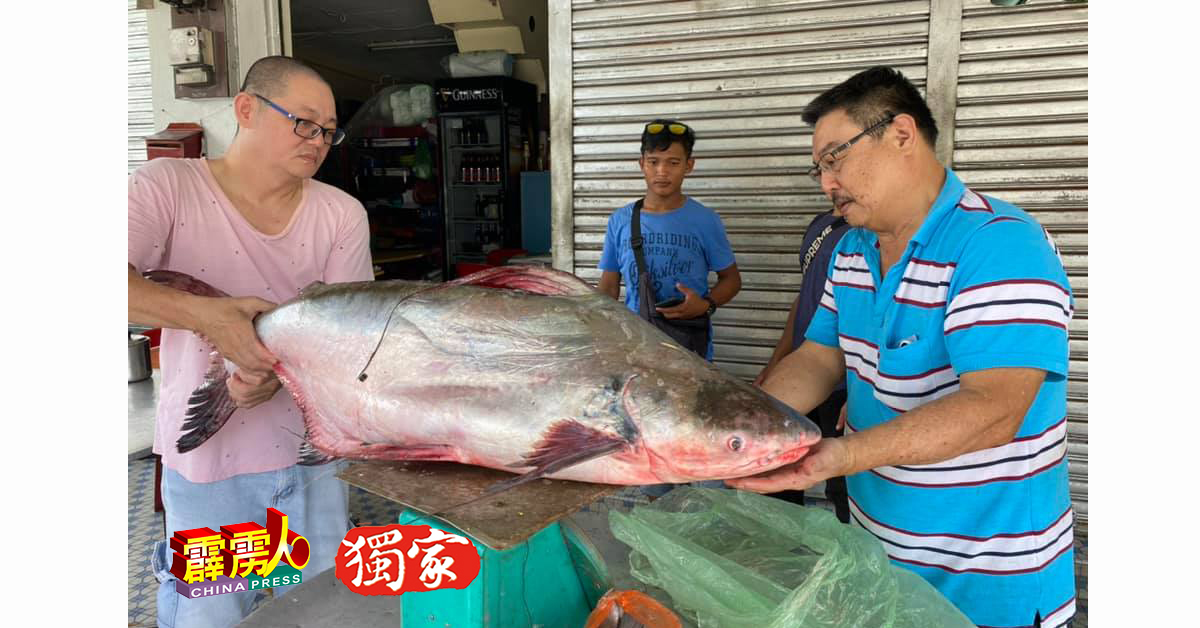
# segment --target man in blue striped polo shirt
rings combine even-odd
[[[846,437],[826,439],[801,462],[765,475],[728,482],[733,486],[763,492],[806,488],[830,476],[846,475],[852,519],[880,540],[892,560],[926,578],[980,627],[1066,626],[1074,615],[1073,532],[1066,459],[1067,326],[1074,307],[1068,280],[1053,242],[1033,217],[1009,203],[973,192],[935,158],[936,125],[921,95],[900,72],[879,66],[860,73],[825,92],[805,108],[803,121],[814,126],[812,175],[852,227],[836,248],[821,303],[801,347],[780,362],[762,387],[803,413],[820,403],[845,375],[848,394]]]

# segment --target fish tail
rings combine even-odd
[[[182,428],[183,433],[177,441],[177,450],[181,453],[186,453],[200,446],[220,430],[237,408],[236,403],[231,399],[227,383],[228,374],[222,357],[214,351],[211,355],[210,365],[204,381],[191,395],[188,401],[188,408]]]
[[[237,408],[231,397],[226,383],[228,375],[223,358],[215,350],[210,353],[210,364],[203,383],[193,391],[188,401],[188,408],[182,428],[183,432],[176,444],[179,453],[186,453],[200,446],[220,430]],[[147,280],[178,290],[201,296],[212,297],[228,297],[228,294],[188,274],[165,270],[154,270],[143,274]]]
[[[144,278],[156,283],[178,290],[201,296],[214,297],[228,297],[228,294],[190,275],[174,271],[162,270],[155,270],[144,273]]]

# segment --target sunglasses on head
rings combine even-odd
[[[672,134],[681,136],[686,135],[689,130],[687,125],[680,123],[667,123],[653,122],[645,125],[644,132],[651,135],[663,133],[665,129]]]

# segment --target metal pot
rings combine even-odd
[[[128,382],[131,383],[144,380],[152,375],[150,352],[150,341],[148,337],[137,334],[129,334],[128,353],[129,375]]]

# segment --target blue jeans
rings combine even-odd
[[[224,628],[236,625],[251,611],[257,591],[235,592],[194,599],[187,598],[176,591],[176,579],[170,572],[172,553],[167,540],[177,531],[203,527],[219,532],[220,526],[252,521],[266,525],[266,508],[272,507],[288,515],[288,528],[307,538],[311,549],[310,561],[301,572],[305,581],[334,566],[337,550],[348,529],[348,488],[336,475],[343,463],[334,463],[309,467],[297,465],[274,471],[240,475],[214,483],[192,483],[171,469],[164,468],[161,488],[168,538],[156,543],[151,560],[159,586],[157,596],[158,625],[162,628]],[[292,587],[275,588],[277,596]]]

